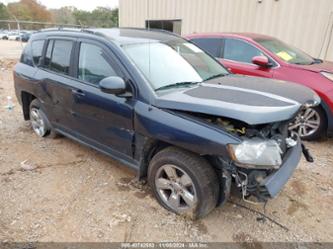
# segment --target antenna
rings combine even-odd
[[[151,75],[151,59],[150,55],[151,57],[150,49],[151,45],[150,47],[151,43],[150,38],[148,38],[148,57],[149,71],[149,75]],[[148,31],[150,31],[150,20],[149,9],[150,9],[149,2],[150,4],[149,0],[147,0],[147,11],[148,27]]]
[[[146,3],[147,7],[147,29],[150,30],[150,25],[149,10],[149,0],[147,0],[147,5]]]

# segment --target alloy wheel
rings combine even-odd
[[[294,122],[290,124],[289,129],[289,130],[293,131],[297,133],[302,137],[306,137],[311,135],[317,132],[320,126],[320,122],[321,122],[319,113],[314,109],[312,108],[307,108],[309,109],[302,110],[296,117]]]
[[[182,213],[191,211],[196,207],[197,203],[197,195],[194,184],[192,180],[188,174],[178,167],[174,165],[168,164],[160,167],[155,177],[155,183],[156,189],[163,202],[173,210],[178,213]]]
[[[41,114],[40,110],[34,107],[30,109],[30,116],[32,127],[34,131],[37,135],[41,137],[45,136],[45,135],[47,131],[45,124],[45,123]]]

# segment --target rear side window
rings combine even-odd
[[[33,66],[31,51],[31,46],[27,45],[24,49],[21,56],[20,61],[21,63],[31,66]]]
[[[220,58],[221,56],[222,43],[222,39],[218,38],[197,38],[199,39],[194,39],[191,41],[203,50],[207,52],[213,56],[217,58]]]
[[[110,76],[117,76],[117,75],[114,69],[110,64],[107,59],[107,57],[102,48],[92,44],[86,43],[81,43],[80,50],[79,60],[78,77],[79,79],[93,84],[97,84],[103,79]]]
[[[224,53],[223,58],[235,61],[248,63],[252,63],[253,56],[254,57],[263,55],[263,54],[260,50],[248,43],[237,39],[226,39],[224,43],[225,44],[224,49]]]
[[[73,46],[73,42],[72,41],[62,40],[55,40],[53,41],[51,40],[48,45],[45,58],[45,64],[44,62],[45,67],[46,67],[55,72],[60,73],[67,75],[69,75],[70,62],[71,54]]]
[[[40,59],[42,56],[43,49],[44,45],[44,40],[37,40],[32,42],[32,53],[33,61],[34,65],[38,66],[40,61]]]

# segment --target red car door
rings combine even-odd
[[[261,77],[272,78],[274,69],[274,61],[269,59],[270,63],[272,63],[272,67],[264,67],[253,64],[252,61],[253,57],[258,56],[265,56],[268,58],[262,51],[253,45],[246,41],[241,40],[233,38],[226,38],[224,41],[224,45],[222,53],[222,57],[218,60],[233,73],[237,74],[241,74]]]

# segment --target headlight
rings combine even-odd
[[[233,144],[229,144],[228,147],[231,157],[235,162],[237,166],[248,168],[256,168],[260,169],[275,168],[273,169],[279,168],[282,163],[282,159],[281,156],[282,152],[280,147],[278,143],[274,140],[254,139],[248,139],[237,145]]]
[[[331,73],[325,72],[321,72],[322,75],[328,79],[332,81],[333,81],[333,74]]]

